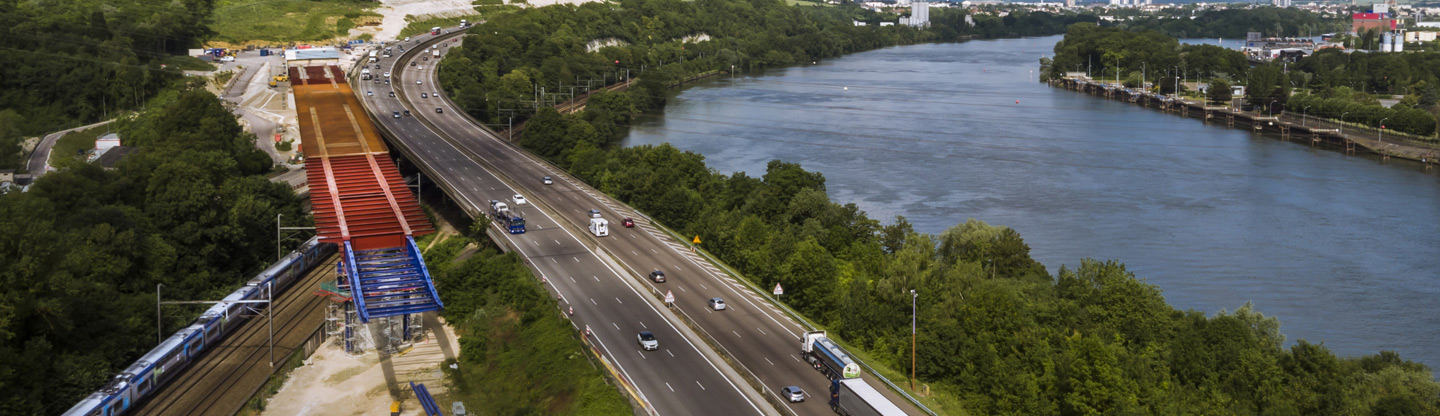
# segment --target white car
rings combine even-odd
[[[422,81],[420,80],[416,80],[416,84],[418,85],[422,84]]]
[[[515,205],[527,205],[528,201],[520,194],[516,194],[511,198]]]
[[[781,396],[786,398],[791,402],[804,402],[804,392],[799,386],[788,386],[781,390]]]
[[[366,92],[367,96],[373,96],[373,91],[368,91]]]
[[[424,66],[422,65],[418,65],[417,68],[419,70],[423,70],[424,68]]]
[[[387,71],[382,75],[386,78],[390,78],[391,77],[391,73]]]
[[[553,180],[550,176],[546,176],[542,178],[542,180],[545,185],[549,185],[553,184]]]
[[[716,297],[709,299],[708,303],[711,308],[716,311],[726,310],[726,304],[720,297]]]
[[[658,350],[658,341],[650,331],[642,331],[637,334],[637,340],[644,350]]]

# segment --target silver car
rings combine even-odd
[[[638,342],[644,350],[658,350],[658,341],[650,331],[640,331],[637,336],[637,340]]]
[[[799,386],[786,386],[781,391],[781,396],[793,403],[796,402],[804,402],[804,392]]]

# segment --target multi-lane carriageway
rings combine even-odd
[[[780,387],[799,384],[808,394],[806,402],[785,405],[779,413],[828,415],[828,380],[800,357],[800,337],[806,329],[732,277],[644,221],[630,208],[599,193],[535,157],[506,143],[467,117],[448,100],[433,95],[439,91],[435,77],[435,60],[424,60],[417,52],[436,40],[428,36],[406,44],[407,53],[381,63],[380,73],[393,72],[392,84],[357,84],[369,108],[391,133],[398,147],[472,215],[481,215],[491,199],[508,200],[511,194],[522,193],[536,205],[523,208],[529,233],[507,237],[543,276],[566,307],[574,307],[576,323],[589,326],[606,352],[635,383],[638,390],[662,414],[722,414],[769,413],[767,402],[753,396],[758,394],[776,397]],[[738,363],[733,370],[712,355],[701,341],[687,341],[678,334],[691,330],[673,317],[677,313],[687,316]],[[610,237],[596,238],[585,234],[589,209],[600,209],[613,224]],[[663,355],[639,350],[633,335],[644,328],[656,332],[661,339]],[[923,414],[867,373],[866,380],[911,414]],[[676,296],[674,312],[666,310],[651,293],[671,292]],[[657,268],[665,271],[669,280],[659,285],[639,277]],[[710,297],[724,297],[730,308],[713,312],[704,306]],[[735,373],[744,373],[757,379],[763,390],[754,390]],[[619,218],[637,217],[637,229],[620,228]],[[697,378],[711,374],[726,381],[706,382]],[[544,185],[539,179],[544,176],[556,177],[555,185]],[[410,110],[414,117],[392,117],[393,112]],[[454,39],[444,39],[444,45],[459,45]]]

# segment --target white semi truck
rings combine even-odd
[[[886,398],[877,390],[860,378],[850,378],[846,379],[833,380],[831,386],[831,397],[829,403],[833,411],[843,416],[905,416],[905,412]]]

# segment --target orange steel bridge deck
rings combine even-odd
[[[420,236],[434,231],[388,154],[388,150],[345,78],[344,72],[334,65],[293,67],[288,69],[295,97],[303,151],[307,158],[306,166],[317,230],[322,239],[337,243],[350,242],[357,251],[405,246],[407,237]]]

